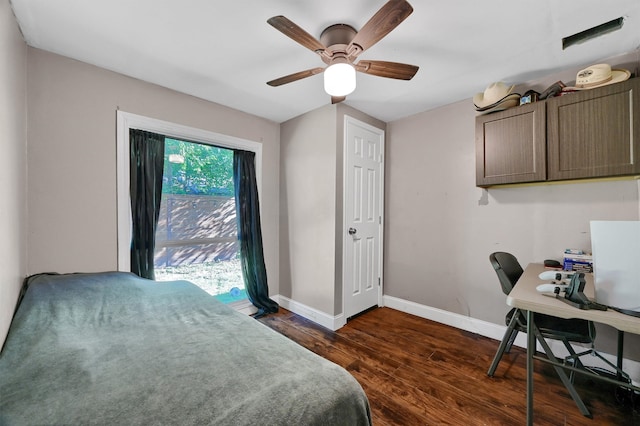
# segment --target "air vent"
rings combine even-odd
[[[620,29],[623,25],[624,18],[621,17],[586,30],[564,38],[562,40],[562,48],[563,50],[575,44],[579,44],[603,35]]]

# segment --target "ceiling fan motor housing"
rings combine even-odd
[[[328,27],[321,33],[320,40],[321,43],[330,48],[336,45],[344,45],[343,50],[351,42],[357,33],[357,31],[352,27],[346,24],[335,24]]]

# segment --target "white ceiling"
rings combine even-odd
[[[26,42],[30,45],[272,120],[281,122],[329,103],[329,96],[324,93],[322,74],[275,88],[267,85],[267,81],[302,70],[324,65],[318,56],[277,31],[266,22],[271,16],[284,15],[317,38],[325,27],[337,23],[344,23],[360,29],[387,0],[10,0]],[[640,49],[640,0],[456,0],[442,1],[410,0],[414,13],[377,44],[358,58],[417,64],[421,68],[411,81],[400,81],[358,73],[356,91],[347,97],[346,104],[384,121],[390,121],[471,97],[492,82],[522,83],[566,68],[587,65],[600,59]],[[625,18],[622,29],[563,51],[560,39],[619,17]]]

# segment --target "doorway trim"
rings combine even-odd
[[[384,215],[385,171],[385,131],[367,123],[345,114],[344,116],[343,135],[343,176],[342,189],[343,193],[342,233],[342,307],[343,326],[347,322],[348,318],[345,309],[345,302],[347,295],[346,276],[347,252],[346,247],[348,235],[347,230],[348,227],[346,214],[347,196],[347,157],[349,154],[347,137],[349,125],[357,125],[381,136],[380,157],[380,161],[379,165],[380,169],[379,210],[380,223],[379,230],[378,277],[379,275],[378,296],[378,307],[384,306],[383,289],[384,284],[383,271],[384,247],[384,229],[385,219]]]

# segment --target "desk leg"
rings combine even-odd
[[[617,365],[618,369],[616,375],[618,381],[622,381],[622,374],[621,374],[623,363],[623,358],[624,336],[624,332],[618,329],[617,355]]]
[[[543,348],[546,354],[548,359],[558,375],[565,387],[583,415],[592,419],[592,416],[577,392],[573,384],[562,367],[562,363],[556,358],[547,342],[534,324],[532,324],[533,332]]]
[[[526,394],[527,392],[527,426],[533,426],[533,356],[535,352],[536,344],[536,338],[533,325],[534,323],[534,313],[531,311],[527,311],[527,361],[526,365],[527,371],[526,377],[527,385]]]

